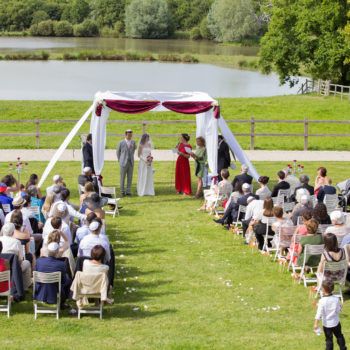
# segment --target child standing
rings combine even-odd
[[[319,302],[314,324],[314,330],[317,334],[320,331],[319,326],[319,320],[323,319],[322,320],[323,328],[326,340],[326,350],[333,350],[333,333],[336,338],[340,349],[341,350],[347,350],[344,337],[341,330],[341,325],[339,319],[339,314],[341,310],[341,306],[340,299],[337,297],[332,295],[334,288],[333,282],[323,282],[322,287],[323,296]]]

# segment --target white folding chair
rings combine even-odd
[[[56,319],[60,319],[59,318],[61,299],[61,272],[57,272],[47,273],[35,271],[33,273],[33,292],[34,314],[34,318],[37,319],[37,314],[41,313],[44,314],[56,314]],[[58,283],[57,299],[56,308],[54,309],[47,306],[42,305],[38,306],[38,301],[40,304],[40,301],[35,300],[35,292],[37,283],[49,284],[54,283]]]
[[[278,191],[277,198],[277,203],[282,205],[285,201],[289,199],[291,191],[289,190],[291,189],[281,189]]]
[[[305,235],[296,234],[294,233],[291,244],[291,248],[289,250],[290,260],[288,266],[288,270],[292,269],[293,275],[297,271],[301,270],[301,266],[298,265],[297,261],[293,262],[298,258],[298,253],[296,249],[297,247],[300,243],[301,238],[305,237]]]
[[[10,270],[8,270],[6,271],[0,272],[0,282],[7,282],[8,284],[8,290],[0,293],[0,297],[6,297],[7,299],[7,303],[5,304],[0,304],[0,312],[6,312],[8,318],[10,317],[11,305],[11,295],[10,280],[11,282],[10,275]]]
[[[331,280],[334,284],[334,286],[338,286],[338,293],[333,293],[333,295],[338,296],[341,300],[342,304],[343,302],[342,288],[345,286],[348,267],[348,259],[344,259],[338,262],[330,261],[326,261],[324,265],[324,269],[322,274],[320,277],[320,282],[317,289],[316,298],[319,293],[322,297],[322,291],[321,287],[324,280]]]
[[[237,218],[236,222],[233,222],[233,223],[235,227],[242,226],[242,221],[240,219],[241,214],[246,213],[246,211],[247,207],[242,205],[239,205]]]
[[[297,221],[297,226],[298,226],[302,225],[304,221],[302,216],[298,216]]]
[[[287,213],[292,212],[295,206],[295,202],[285,202],[282,204],[284,213]]]
[[[78,185],[78,190],[79,196],[84,193],[85,193],[85,187],[79,184]]]
[[[295,229],[296,231],[296,226],[292,226],[282,225],[281,227],[280,225],[277,235],[278,233],[278,238],[277,242],[276,251],[275,255],[274,260],[281,258],[285,258],[285,257],[282,253],[282,249],[286,249],[290,248],[291,245],[293,240]]]
[[[326,194],[323,201],[327,208],[327,210],[328,214],[329,214],[337,208],[338,206],[339,201],[338,196],[337,194],[331,194],[333,195]]]
[[[317,203],[317,197],[315,195],[311,195],[310,198],[310,202],[311,202],[313,207],[315,207]]]
[[[326,230],[329,226],[333,226],[332,225],[326,224],[320,224],[318,227],[318,232],[322,234],[324,234]]]
[[[100,186],[99,188],[99,192],[100,196],[107,195],[109,195],[113,197],[111,198],[107,197],[108,201],[107,204],[110,205],[115,205],[114,210],[106,210],[105,213],[113,215],[113,219],[117,213],[118,216],[119,214],[118,203],[120,200],[120,198],[117,198],[116,195],[116,188],[114,187],[108,187]]]
[[[266,221],[266,230],[264,238],[264,243],[263,250],[267,251],[269,253],[273,251],[276,251],[277,248],[275,247],[268,247],[268,241],[274,238],[274,235],[269,234],[272,225],[276,220],[276,218],[274,217],[267,217],[263,216],[262,220]]]
[[[2,204],[2,207],[5,215],[11,212],[11,208],[10,204]]]
[[[314,270],[312,269],[317,269],[318,265],[317,263],[317,266],[312,266],[306,265],[307,259],[311,256],[321,256],[324,250],[324,244],[316,245],[312,245],[306,244],[304,247],[304,257],[299,280],[299,283],[303,280],[304,285],[306,288],[308,283],[315,283],[317,282],[317,278],[315,275],[314,277],[306,276],[305,272],[306,266],[311,269],[309,273],[314,274]]]

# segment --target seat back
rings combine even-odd
[[[324,250],[324,244],[316,245],[314,245],[306,244],[304,248],[304,258],[303,267],[305,267],[306,262],[309,257],[311,256],[315,256],[322,255],[322,254]]]
[[[114,187],[110,187],[100,186],[99,188],[100,196],[105,195],[110,195],[113,197],[111,198],[116,198],[116,188]]]
[[[34,216],[40,216],[40,207],[38,206],[32,206],[27,208],[28,210],[32,215],[32,216],[36,217]]]
[[[61,272],[57,272],[47,273],[35,271],[33,273],[33,282],[36,283],[59,283],[60,285],[61,279]]]
[[[287,199],[290,197],[290,193],[291,193],[290,189],[280,189],[277,196],[278,200],[277,201],[282,203]]]
[[[287,213],[293,211],[293,210],[295,206],[295,202],[283,202],[283,209],[285,213]]]
[[[289,248],[291,245],[293,240],[295,229],[296,231],[296,226],[291,226],[284,225],[280,226],[278,234],[279,234],[279,243],[280,247],[287,248]]]
[[[5,215],[10,212],[11,212],[11,208],[10,204],[2,204],[2,207]]]
[[[325,261],[323,276],[327,276],[325,277],[331,279],[333,283],[339,283],[340,285],[344,285],[346,280],[348,266],[347,259],[344,259],[338,262],[330,261]]]
[[[329,214],[337,208],[339,200],[337,194],[331,194],[333,195],[327,194],[326,194],[324,198],[324,204],[326,205],[328,214]]]
[[[85,193],[85,187],[79,184],[78,185],[78,191],[79,195],[80,195],[84,193]]]
[[[7,291],[0,293],[0,295],[9,295],[10,293],[10,287],[11,275],[10,270],[5,270],[7,271],[0,272],[0,282],[8,282],[8,287],[9,287],[8,291]]]
[[[322,234],[324,234],[327,228],[331,226],[332,225],[326,224],[320,224],[318,227],[318,232]]]

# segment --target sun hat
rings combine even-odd
[[[49,251],[54,252],[56,252],[59,248],[59,244],[56,242],[52,242],[50,243],[49,243],[47,247]]]
[[[101,197],[96,193],[92,193],[91,195],[84,200],[84,204],[88,205],[87,206],[91,205],[94,209],[103,207],[103,206],[107,204],[108,200],[109,199],[105,197]]]
[[[1,234],[4,236],[12,236],[13,232],[14,234],[15,228],[15,227],[13,223],[9,222],[4,224],[1,230]]]
[[[61,192],[62,186],[58,185],[54,185],[52,189],[52,192],[56,194],[59,194]]]
[[[91,231],[95,231],[98,230],[99,226],[100,226],[99,222],[95,221],[92,221],[89,226],[89,230]]]
[[[7,189],[8,188],[6,184],[2,182],[0,182],[0,193],[4,193]]]
[[[59,175],[57,174],[53,176],[53,182],[56,182],[62,179],[63,178]]]
[[[17,195],[13,200],[12,205],[18,207],[16,206],[21,206],[25,204],[26,202],[26,201],[21,195]]]
[[[88,173],[92,170],[91,167],[87,167],[89,166],[83,168],[83,172],[84,174]]]
[[[251,188],[251,187],[248,183],[244,183],[242,186],[243,191],[244,190],[247,190]]]

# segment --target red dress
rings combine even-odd
[[[181,155],[179,155],[177,159],[176,166],[175,187],[177,192],[180,192],[185,194],[190,195],[192,194],[191,185],[191,178],[189,161],[190,160],[185,157]],[[187,144],[185,145],[181,143],[180,142],[178,149],[180,152],[189,154],[190,153],[186,152],[185,147],[193,149],[192,148],[191,146]]]
[[[8,270],[7,263],[6,259],[0,258],[0,272],[3,272]],[[9,289],[8,282],[4,281],[5,282],[0,282],[0,293],[6,292]]]

